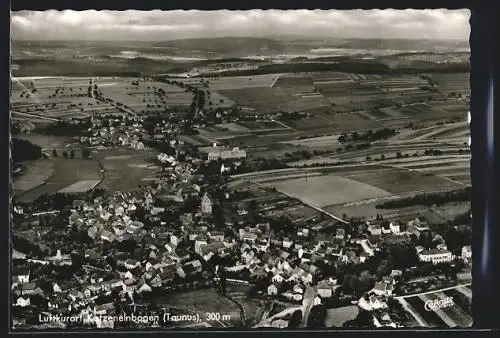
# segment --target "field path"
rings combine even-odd
[[[36,117],[36,118],[48,120],[57,122],[61,120],[58,119],[49,117],[42,115],[35,114],[29,113],[23,113],[11,110],[11,114],[15,114],[23,116],[32,117]]]
[[[464,295],[470,299],[472,299],[472,291],[466,287],[464,286],[459,286],[461,287],[457,287],[456,290]]]
[[[270,86],[270,87],[274,87],[277,81],[281,78],[282,74],[281,74],[277,75],[277,76]]]

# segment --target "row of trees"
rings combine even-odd
[[[441,192],[435,192],[418,194],[410,197],[402,198],[396,200],[392,200],[376,205],[376,209],[393,209],[416,205],[432,206],[433,205],[442,205],[451,202],[466,202],[471,200],[471,186],[457,190]]]
[[[341,143],[349,142],[350,141],[354,142],[363,141],[375,141],[390,138],[388,137],[394,136],[397,132],[396,130],[388,128],[385,128],[374,131],[370,129],[363,133],[358,133],[360,132],[355,131],[350,134],[344,133],[340,136],[339,135],[338,141]]]
[[[76,123],[72,123],[64,121],[59,121],[52,124],[36,127],[35,132],[48,135],[61,136],[68,136],[72,137],[77,136],[89,136],[89,128],[91,128],[91,123],[89,119]]]
[[[65,150],[63,150],[62,155],[64,158],[68,158],[72,159],[75,157],[75,153],[73,149],[72,148],[69,152]],[[87,159],[90,157],[90,150],[86,148],[83,148],[82,151],[82,158]],[[52,154],[54,157],[58,157],[59,155],[56,149],[54,149],[52,150]]]

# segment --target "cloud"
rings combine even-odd
[[[14,40],[166,40],[186,38],[226,36],[257,36],[261,37],[281,35],[291,35],[307,37],[341,37],[378,38],[434,38],[468,40],[469,32],[469,10],[452,10],[441,9],[437,10],[265,10],[235,11],[224,10],[212,11],[185,10],[165,11],[97,11],[93,10],[83,11],[27,11],[11,12],[11,32]]]

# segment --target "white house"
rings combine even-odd
[[[400,228],[400,224],[396,222],[391,222],[390,225],[390,229],[392,233],[396,234],[400,234],[401,229]]]
[[[333,291],[334,283],[330,282],[326,280],[323,280],[318,283],[317,288],[318,295],[323,298],[327,298],[332,297],[333,293]]]
[[[134,269],[140,266],[141,264],[140,262],[134,259],[127,259],[124,264],[125,268],[130,269]]]
[[[461,255],[463,259],[467,260],[471,258],[472,256],[472,252],[471,247],[469,244],[468,246],[464,246],[462,249],[462,251]]]
[[[28,297],[18,297],[15,304],[17,306],[24,307],[28,306],[32,303],[30,303],[30,298]]]
[[[176,248],[179,244],[179,237],[174,234],[170,235],[170,243],[174,245]]]
[[[274,283],[270,285],[267,289],[268,296],[269,295],[276,295],[278,294],[278,290],[279,286],[277,283]]]
[[[453,260],[453,256],[451,252],[447,250],[434,249],[431,249],[427,250],[422,250],[418,253],[418,257],[420,261],[425,262],[432,262],[433,264],[437,264],[441,263],[450,262]]]
[[[54,293],[58,293],[62,292],[62,291],[58,284],[56,283],[54,283],[53,286],[53,291]]]
[[[284,278],[283,277],[280,273],[275,274],[272,278],[272,281],[276,283],[280,283],[283,282]]]
[[[383,309],[387,308],[387,304],[379,299],[376,295],[372,295],[365,297],[361,297],[359,301],[358,302],[358,306],[363,309],[367,311],[371,311],[376,310]]]
[[[175,246],[171,243],[166,243],[164,246],[167,252],[170,254],[174,252],[175,252]]]
[[[390,283],[382,282],[376,282],[374,287],[372,290],[373,293],[380,296],[392,296],[393,288],[394,290],[394,285]]]
[[[138,289],[137,292],[140,293],[147,292],[151,292],[152,290],[150,286],[147,284],[146,283],[142,284]]]
[[[370,233],[370,234],[375,236],[377,235],[381,235],[382,231],[380,225],[376,224],[370,224],[368,228],[368,230]]]
[[[292,241],[288,238],[284,238],[282,244],[284,248],[289,248],[293,245],[293,241]]]
[[[201,204],[202,214],[211,215],[212,213],[212,206],[213,206],[212,202],[206,193],[205,194],[202,198]]]
[[[29,283],[30,279],[30,270],[28,269],[19,269],[19,270],[15,272],[15,276],[17,276],[17,279],[19,283]]]
[[[110,242],[114,241],[116,238],[116,236],[114,234],[107,230],[103,230],[100,235],[100,238],[103,240]]]

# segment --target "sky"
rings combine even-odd
[[[435,10],[262,10],[236,11],[223,10],[211,11],[185,10],[165,11],[97,11],[93,10],[83,11],[27,11],[11,12],[11,35],[14,40],[73,40],[102,41],[124,40],[161,41],[190,38],[238,36],[243,37],[297,36],[305,37],[360,38],[396,38],[459,40],[468,40],[470,31],[469,24],[470,10],[455,10],[439,9]]]

